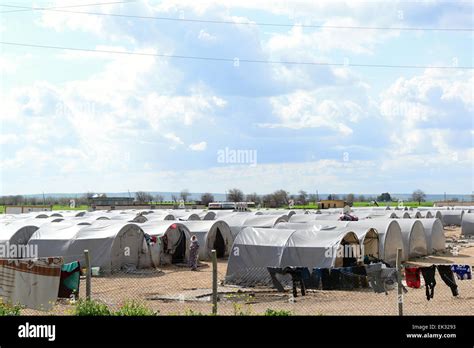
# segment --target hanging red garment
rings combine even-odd
[[[415,288],[420,288],[421,283],[420,280],[420,269],[417,267],[408,267],[410,268],[405,268],[405,276],[406,282],[408,287]]]

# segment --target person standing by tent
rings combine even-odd
[[[190,266],[192,271],[196,271],[197,269],[199,250],[199,244],[196,236],[194,234],[191,238],[190,243],[189,266]]]

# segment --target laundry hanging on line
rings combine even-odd
[[[456,274],[458,280],[470,280],[472,279],[472,275],[471,268],[469,265],[453,265],[452,264],[451,269],[455,275]]]
[[[405,270],[405,277],[407,286],[413,288],[420,288],[421,284],[420,273],[420,269],[417,267],[406,267]]]

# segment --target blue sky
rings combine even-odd
[[[425,69],[290,65],[222,62],[74,51],[0,45],[0,147],[0,194],[22,194],[39,192],[176,191],[185,188],[195,192],[221,192],[238,186],[246,192],[266,193],[282,188],[294,193],[300,189],[323,192],[410,192],[420,187],[428,193],[471,193],[473,189],[473,71],[464,69]],[[225,5],[217,1],[137,1],[131,3],[72,8],[68,10],[131,15],[240,22],[289,24],[284,27],[168,21],[88,15],[53,11],[26,11],[0,14],[0,41],[140,53],[245,59],[271,61],[325,62],[374,65],[473,66],[473,32],[336,29],[327,26],[473,28],[473,6],[471,2],[425,1],[226,1]],[[257,163],[218,162],[218,152],[225,149],[257,154]],[[4,5],[53,7],[78,5],[81,1],[5,1]],[[300,25],[322,25],[322,28],[307,28]],[[0,11],[10,11],[15,8],[1,7]]]

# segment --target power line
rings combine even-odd
[[[36,10],[49,10],[67,8],[85,7],[92,6],[96,6],[114,4],[119,4],[132,3],[137,1],[135,0],[130,0],[126,1],[107,2],[99,3],[88,4],[74,5],[65,6],[53,7],[38,7],[38,8],[22,6],[8,5],[1,4],[0,6],[4,7],[15,8],[20,8],[19,10],[1,11],[0,10],[0,14],[6,13],[19,12],[28,12]]]
[[[61,7],[50,8],[30,7],[7,5],[0,5],[1,6],[23,8],[30,10],[47,11],[101,16],[107,16],[123,18],[129,18],[155,20],[170,21],[216,24],[250,25],[276,27],[291,27],[298,26],[304,28],[333,29],[376,30],[388,30],[411,31],[438,31],[461,32],[470,32],[474,31],[474,28],[454,28],[412,27],[405,27],[357,26],[316,25],[306,24],[264,23],[266,22],[240,22],[221,20],[188,19],[184,18],[146,16],[107,13],[61,10],[60,9]]]
[[[395,68],[418,69],[453,69],[472,70],[474,67],[470,66],[433,66],[411,65],[400,65],[378,64],[337,63],[325,62],[309,62],[287,61],[258,60],[254,59],[227,58],[219,57],[188,56],[186,55],[173,55],[141,52],[119,51],[70,47],[33,44],[0,41],[0,44],[6,45],[26,47],[50,49],[62,50],[79,51],[97,53],[105,53],[127,55],[148,56],[175,59],[182,59],[195,60],[210,61],[229,62],[233,63],[238,62],[248,63],[269,64],[298,65],[315,66],[328,66],[351,67],[384,68]]]

